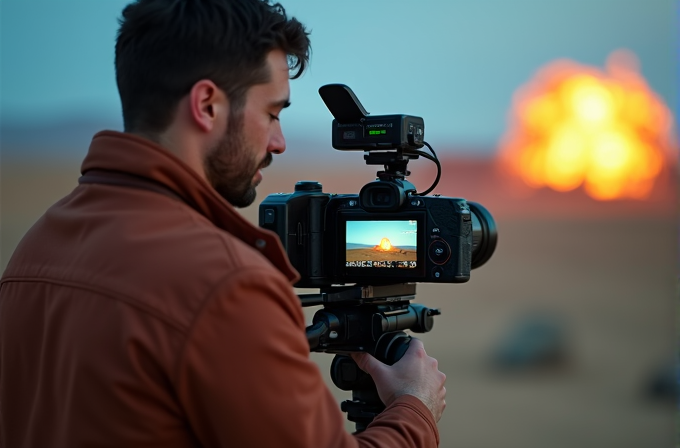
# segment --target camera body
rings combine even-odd
[[[303,181],[296,184],[294,193],[269,195],[260,205],[260,225],[278,234],[293,265],[301,275],[301,281],[295,286],[314,288],[346,283],[369,284],[386,284],[410,282],[461,283],[469,280],[472,261],[474,215],[466,201],[460,198],[407,196],[395,210],[389,210],[389,206],[399,203],[399,187],[388,182],[376,181],[364,187],[360,195],[324,193],[319,182]],[[383,204],[385,211],[375,205]]]

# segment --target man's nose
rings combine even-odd
[[[280,154],[284,152],[286,148],[286,142],[279,124],[271,137],[269,143],[268,151],[275,154]]]

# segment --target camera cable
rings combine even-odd
[[[424,196],[433,191],[439,182],[441,177],[441,165],[436,154],[431,145],[426,142],[422,142],[431,151],[432,155],[422,151],[417,150],[412,152],[418,155],[432,161],[436,164],[437,168],[437,174],[435,179],[432,185],[426,190],[423,192],[413,194],[419,196]]]

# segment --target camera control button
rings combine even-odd
[[[267,224],[273,224],[275,221],[276,214],[274,209],[265,209],[264,214],[264,223]]]
[[[319,182],[313,181],[298,181],[295,186],[295,192],[301,191],[312,192],[322,192],[322,186]]]
[[[440,265],[445,264],[448,260],[450,258],[451,252],[449,245],[444,240],[440,239],[436,239],[430,244],[428,253],[430,258],[433,263]]]
[[[443,268],[439,266],[437,266],[432,269],[432,278],[437,279],[437,280],[442,278],[444,273]]]

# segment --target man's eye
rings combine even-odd
[[[280,119],[277,115],[271,114],[269,114],[271,119],[274,120],[279,121]]]

